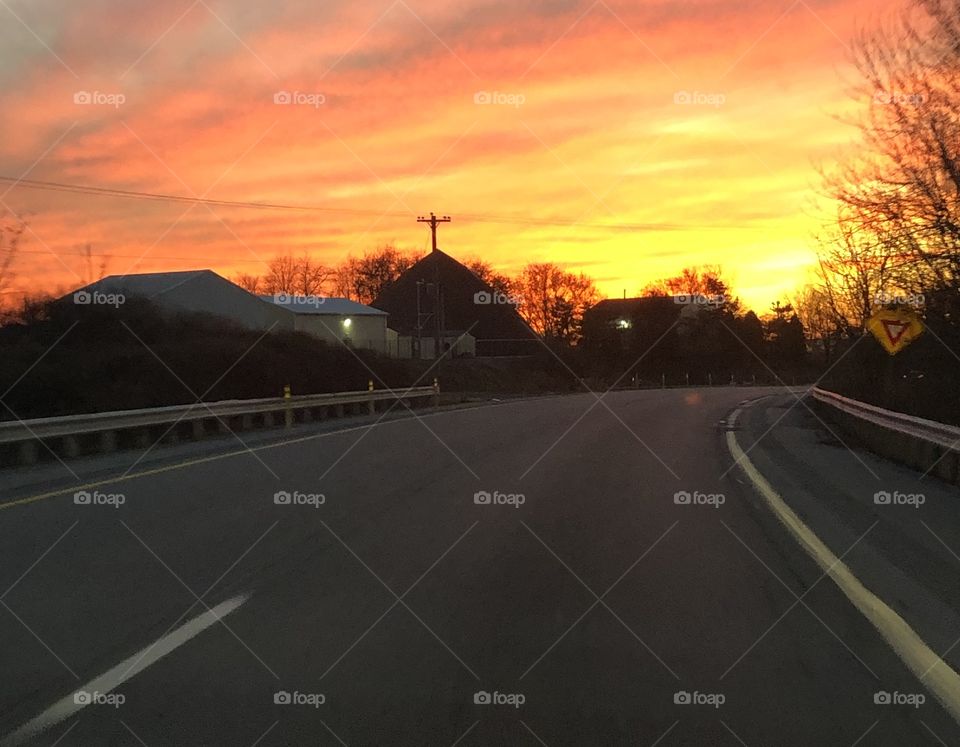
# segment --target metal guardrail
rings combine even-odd
[[[950,448],[960,448],[960,428],[930,420],[893,411],[845,397],[835,393],[816,387],[812,390],[814,398],[853,415],[864,419],[886,428]]]
[[[119,434],[139,433],[138,442],[149,444],[149,429],[167,425],[172,433],[181,422],[191,424],[193,438],[202,438],[206,433],[206,422],[218,423],[218,433],[227,433],[231,428],[228,420],[239,418],[241,429],[253,428],[253,417],[260,415],[263,427],[278,425],[275,415],[288,428],[299,419],[303,422],[325,418],[331,408],[336,416],[343,416],[348,405],[366,405],[366,411],[371,414],[376,411],[376,403],[391,400],[411,400],[438,397],[439,388],[435,381],[433,386],[348,392],[212,402],[198,402],[193,404],[0,422],[0,447],[17,452],[14,462],[31,463],[37,460],[40,442],[66,456],[75,456],[81,452],[81,440],[95,434],[100,437],[95,449],[101,453],[116,450]]]
[[[847,429],[853,432],[873,450],[887,457],[925,471],[929,471],[944,479],[954,483],[960,482],[960,428],[931,420],[893,411],[846,397],[814,386],[812,393],[814,400],[827,406],[840,415]]]

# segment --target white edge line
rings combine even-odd
[[[221,603],[182,625],[133,655],[53,704],[42,713],[2,739],[0,745],[17,745],[58,723],[62,722],[90,703],[75,703],[75,693],[80,690],[90,693],[97,692],[103,694],[110,692],[126,681],[188,641],[238,608],[249,599],[249,595],[240,595]]]
[[[727,446],[734,458],[777,517],[824,572],[828,574],[853,605],[864,615],[906,665],[933,694],[956,721],[960,724],[960,675],[936,654],[901,616],[861,583],[851,570],[844,564],[794,512],[757,469],[742,450],[732,430],[726,433]],[[743,408],[737,408],[728,420],[735,425]]]

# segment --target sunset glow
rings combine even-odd
[[[569,1],[537,3],[423,2],[266,4],[247,0],[158,3],[141,0],[98,0],[75,5],[39,0],[1,6],[0,174],[7,177],[223,200],[314,206],[323,210],[266,210],[99,196],[0,184],[3,208],[29,217],[29,229],[15,268],[14,292],[67,290],[90,280],[85,244],[109,274],[209,267],[223,274],[260,273],[275,254],[307,252],[328,265],[386,242],[423,251],[430,235],[414,218],[432,210],[454,218],[440,230],[440,246],[457,258],[483,257],[505,272],[548,259],[592,275],[605,295],[636,294],[646,283],[692,264],[720,264],[746,303],[761,311],[805,282],[811,264],[817,168],[854,135],[833,116],[849,105],[843,75],[848,43],[857,28],[876,21],[877,5],[857,0],[814,0],[794,3]]]

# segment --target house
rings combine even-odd
[[[582,328],[583,338],[581,344],[593,360],[610,362],[631,360],[643,355],[650,360],[669,359],[677,353],[677,341],[676,329],[685,307],[669,296],[650,296],[646,297],[603,299],[584,313]]]
[[[537,336],[520,316],[511,300],[498,293],[468,268],[438,248],[426,255],[381,292],[371,305],[389,314],[390,325],[403,338],[408,338],[414,357],[435,358],[435,341],[439,333],[441,349],[453,355],[499,356],[508,355],[528,355],[537,352],[540,346]]]

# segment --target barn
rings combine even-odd
[[[454,355],[501,356],[535,354],[540,347],[539,339],[518,313],[512,300],[498,293],[471,270],[438,248],[429,253],[383,290],[371,305],[389,314],[390,326],[402,336],[410,339],[413,357],[434,358],[435,337],[441,337],[441,349]]]

